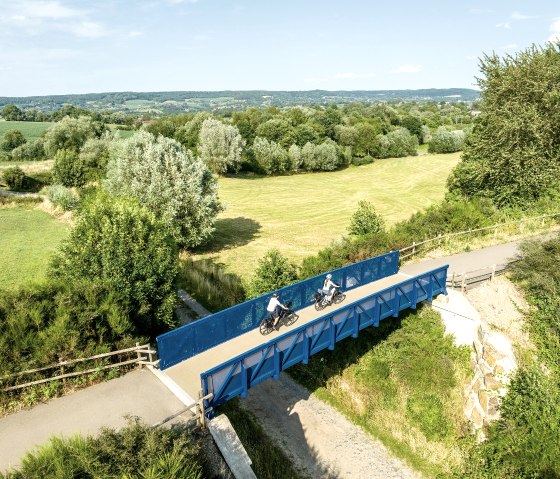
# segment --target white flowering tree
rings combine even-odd
[[[177,141],[160,136],[156,138],[146,131],[140,131],[129,139],[115,142],[107,170],[107,179],[104,184],[108,191],[115,196],[132,197],[137,198],[142,206],[153,212],[168,225],[177,243],[182,246],[193,247],[201,244],[209,238],[214,230],[215,217],[222,209],[217,192],[217,181],[203,161],[184,149]]]

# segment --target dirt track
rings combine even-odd
[[[242,406],[246,408],[256,416],[270,438],[277,443],[292,460],[297,469],[315,479],[340,479],[344,478],[361,479],[371,479],[416,478],[421,477],[392,455],[381,442],[367,435],[333,408],[316,398],[303,388],[295,383],[283,373],[278,381],[268,380],[251,389],[247,398],[241,401]]]

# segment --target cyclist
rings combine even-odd
[[[280,313],[282,309],[287,310],[289,309],[279,301],[279,293],[274,293],[268,304],[267,308],[267,312],[270,313],[274,321],[273,326],[275,329],[280,319]]]
[[[332,280],[332,276],[329,272],[326,276],[322,290],[322,291],[324,295],[324,301],[330,303],[335,292],[337,288],[340,288],[340,285],[335,284]]]

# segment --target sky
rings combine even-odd
[[[522,50],[533,44],[544,45],[547,41],[560,40],[560,3],[549,0],[520,1],[412,0],[391,1],[289,0],[0,0],[0,96],[21,96],[124,91],[253,90],[355,90],[445,88],[475,88],[480,56],[494,52],[501,56]]]

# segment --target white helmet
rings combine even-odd
[[[327,274],[326,277],[327,279],[331,279],[332,277],[332,275],[331,274]]]

